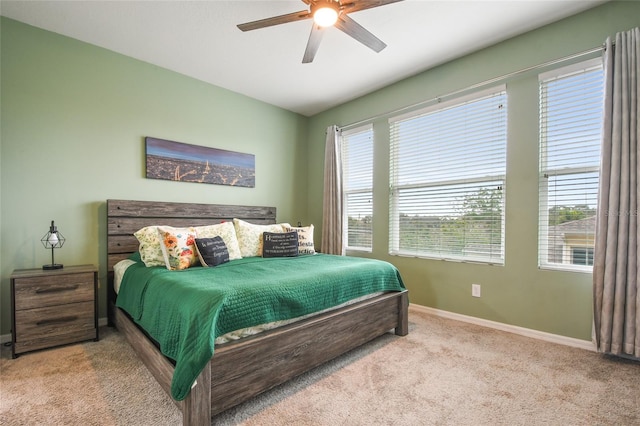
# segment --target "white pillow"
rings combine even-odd
[[[233,221],[242,257],[257,257],[262,256],[262,234],[265,232],[284,232],[284,226],[291,226],[287,223],[267,225],[262,225],[252,224],[234,217]]]
[[[297,231],[298,235],[298,254],[301,255],[315,254],[314,241],[314,225],[312,224],[305,227],[285,227],[285,232]]]
[[[223,222],[223,223],[211,225],[195,227],[197,238],[213,238],[217,236],[221,237],[225,244],[229,253],[229,260],[241,259],[242,256],[234,225],[232,222]]]

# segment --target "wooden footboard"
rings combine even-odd
[[[391,330],[395,330],[395,334],[403,336],[408,333],[408,292],[389,293],[313,317],[239,341],[216,346],[214,357],[200,375],[190,393],[184,401],[174,401],[183,412],[183,425],[209,425],[212,416],[250,399],[265,391],[285,382],[375,338]],[[114,324],[125,336],[138,355],[161,386],[169,395],[174,366],[134,323],[119,309],[115,308]]]
[[[141,360],[166,393],[171,397],[171,382],[174,371],[174,366],[169,359],[164,356],[155,345],[133,322],[121,309],[112,306],[114,314],[113,320],[116,327],[126,338]],[[210,363],[203,370],[196,380],[188,396],[182,401],[173,400],[183,414],[183,425],[210,425],[211,413],[211,371]]]
[[[406,320],[408,300],[406,291],[401,293],[390,293],[298,322],[235,343],[217,346],[211,364],[211,396],[212,416],[236,405],[353,349],[394,328],[399,335],[407,335]]]

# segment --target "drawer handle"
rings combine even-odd
[[[80,286],[78,285],[74,285],[70,286],[62,286],[54,287],[40,288],[35,291],[36,294],[54,293],[67,291],[71,291],[75,290]]]
[[[60,324],[70,322],[75,320],[79,317],[75,316],[67,316],[65,317],[53,318],[39,321],[35,324],[39,326],[45,325]]]

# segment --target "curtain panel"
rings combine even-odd
[[[328,254],[344,255],[345,251],[343,239],[343,199],[342,176],[341,153],[340,145],[341,131],[337,126],[333,125],[327,128],[326,133],[324,177],[323,206],[323,213],[321,251]]]
[[[639,108],[640,87],[638,81],[638,73],[640,69],[640,29],[636,28],[630,31],[618,33],[614,41],[610,38],[606,40],[604,114],[600,181],[598,201],[593,278],[594,304],[594,338],[598,352],[624,356],[640,357],[640,293],[638,289],[640,281],[640,254],[638,247],[640,232],[638,225],[638,200],[640,193],[638,182],[640,175],[638,162]]]

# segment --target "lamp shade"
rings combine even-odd
[[[58,237],[56,232],[52,233],[51,232],[47,241],[51,246],[56,246],[60,243],[60,239]]]
[[[54,249],[62,247],[66,240],[62,234],[58,231],[55,225],[52,219],[49,231],[40,239],[46,249],[51,249],[51,264],[43,265],[43,269],[49,270],[52,269],[59,269],[63,268],[63,264],[56,264],[54,261]]]

